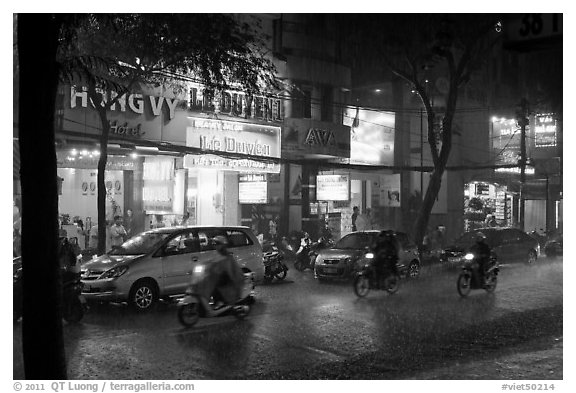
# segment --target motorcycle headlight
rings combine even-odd
[[[99,279],[104,279],[117,278],[125,274],[128,269],[128,266],[124,265],[122,265],[108,270],[101,275],[100,275]]]
[[[474,259],[474,254],[470,253],[467,253],[464,258],[466,259],[464,260],[470,261]]]
[[[366,259],[372,259],[374,258],[374,254],[370,252],[368,253],[366,253],[365,256]]]
[[[204,272],[204,265],[199,265],[194,267],[194,273],[198,274]]]

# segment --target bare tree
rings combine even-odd
[[[346,19],[349,33],[347,38],[360,64],[364,62],[380,71],[382,77],[386,79],[388,71],[407,82],[419,97],[426,112],[427,137],[434,166],[426,192],[415,221],[413,231],[415,241],[421,245],[426,230],[431,212],[441,186],[441,181],[452,150],[453,122],[461,89],[470,81],[472,74],[483,65],[483,59],[497,38],[495,27],[499,19],[497,15],[459,14],[372,14],[370,15],[358,15]],[[426,81],[429,70],[433,70],[435,75],[442,76],[448,81],[445,93],[436,92],[433,98],[429,92]],[[442,112],[438,113],[437,106],[438,102],[442,102]]]

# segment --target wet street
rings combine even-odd
[[[563,295],[562,260],[542,258],[535,265],[513,264],[502,266],[496,291],[493,295],[480,290],[472,291],[468,298],[460,298],[456,290],[456,281],[459,271],[425,267],[419,279],[403,280],[399,292],[393,295],[379,291],[371,291],[366,298],[360,299],[355,296],[350,282],[321,283],[315,280],[311,271],[299,272],[291,268],[285,281],[277,281],[257,287],[256,303],[246,320],[241,321],[232,316],[201,320],[194,328],[183,328],[177,320],[175,304],[162,304],[150,313],[139,315],[120,305],[110,305],[91,309],[79,325],[64,325],[69,379],[179,379],[338,378],[342,364],[372,364],[371,374],[352,371],[351,379],[383,378],[386,371],[402,372],[416,359],[428,359],[427,363],[419,366],[429,369],[431,362],[438,366],[444,365],[444,356],[461,356],[478,338],[487,342],[497,331],[498,339],[490,344],[481,343],[487,351],[529,340],[554,335],[561,336]],[[14,379],[23,378],[20,348],[20,324],[14,324]],[[396,367],[385,363],[382,359],[394,359]]]

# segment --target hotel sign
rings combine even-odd
[[[193,117],[189,117],[186,132],[186,146],[193,147],[206,151],[204,155],[185,155],[184,160],[184,168],[203,168],[247,172],[280,173],[280,164],[268,159],[279,159],[281,154],[280,127],[274,126]],[[239,157],[219,156],[217,152],[236,154]]]

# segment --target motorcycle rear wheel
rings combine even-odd
[[[489,274],[486,278],[484,289],[489,293],[491,293],[495,291],[497,284],[497,276],[493,274]]]
[[[298,260],[294,262],[294,267],[299,271],[304,271],[305,269],[304,263],[302,261]]]
[[[234,314],[237,318],[241,320],[245,318],[250,312],[252,307],[248,304],[243,304],[234,307]]]
[[[66,305],[66,309],[63,316],[64,320],[69,323],[77,323],[83,318],[84,312],[83,305],[79,299],[75,298],[70,303]]]
[[[471,289],[471,276],[468,274],[463,274],[463,273],[459,275],[457,282],[457,289],[460,296],[465,297],[470,293]]]
[[[287,274],[287,270],[285,269],[283,269],[280,273],[276,274],[275,273],[275,277],[279,280],[284,280],[286,278]]]
[[[186,327],[191,327],[195,325],[198,321],[200,316],[200,307],[199,303],[192,303],[188,304],[178,307],[178,319],[181,324]]]
[[[369,293],[370,289],[370,285],[368,277],[367,277],[363,275],[358,275],[354,280],[353,286],[354,292],[358,297],[364,297]]]
[[[388,293],[393,294],[397,292],[399,288],[400,284],[400,279],[398,275],[396,274],[389,274],[384,280],[384,288]]]

